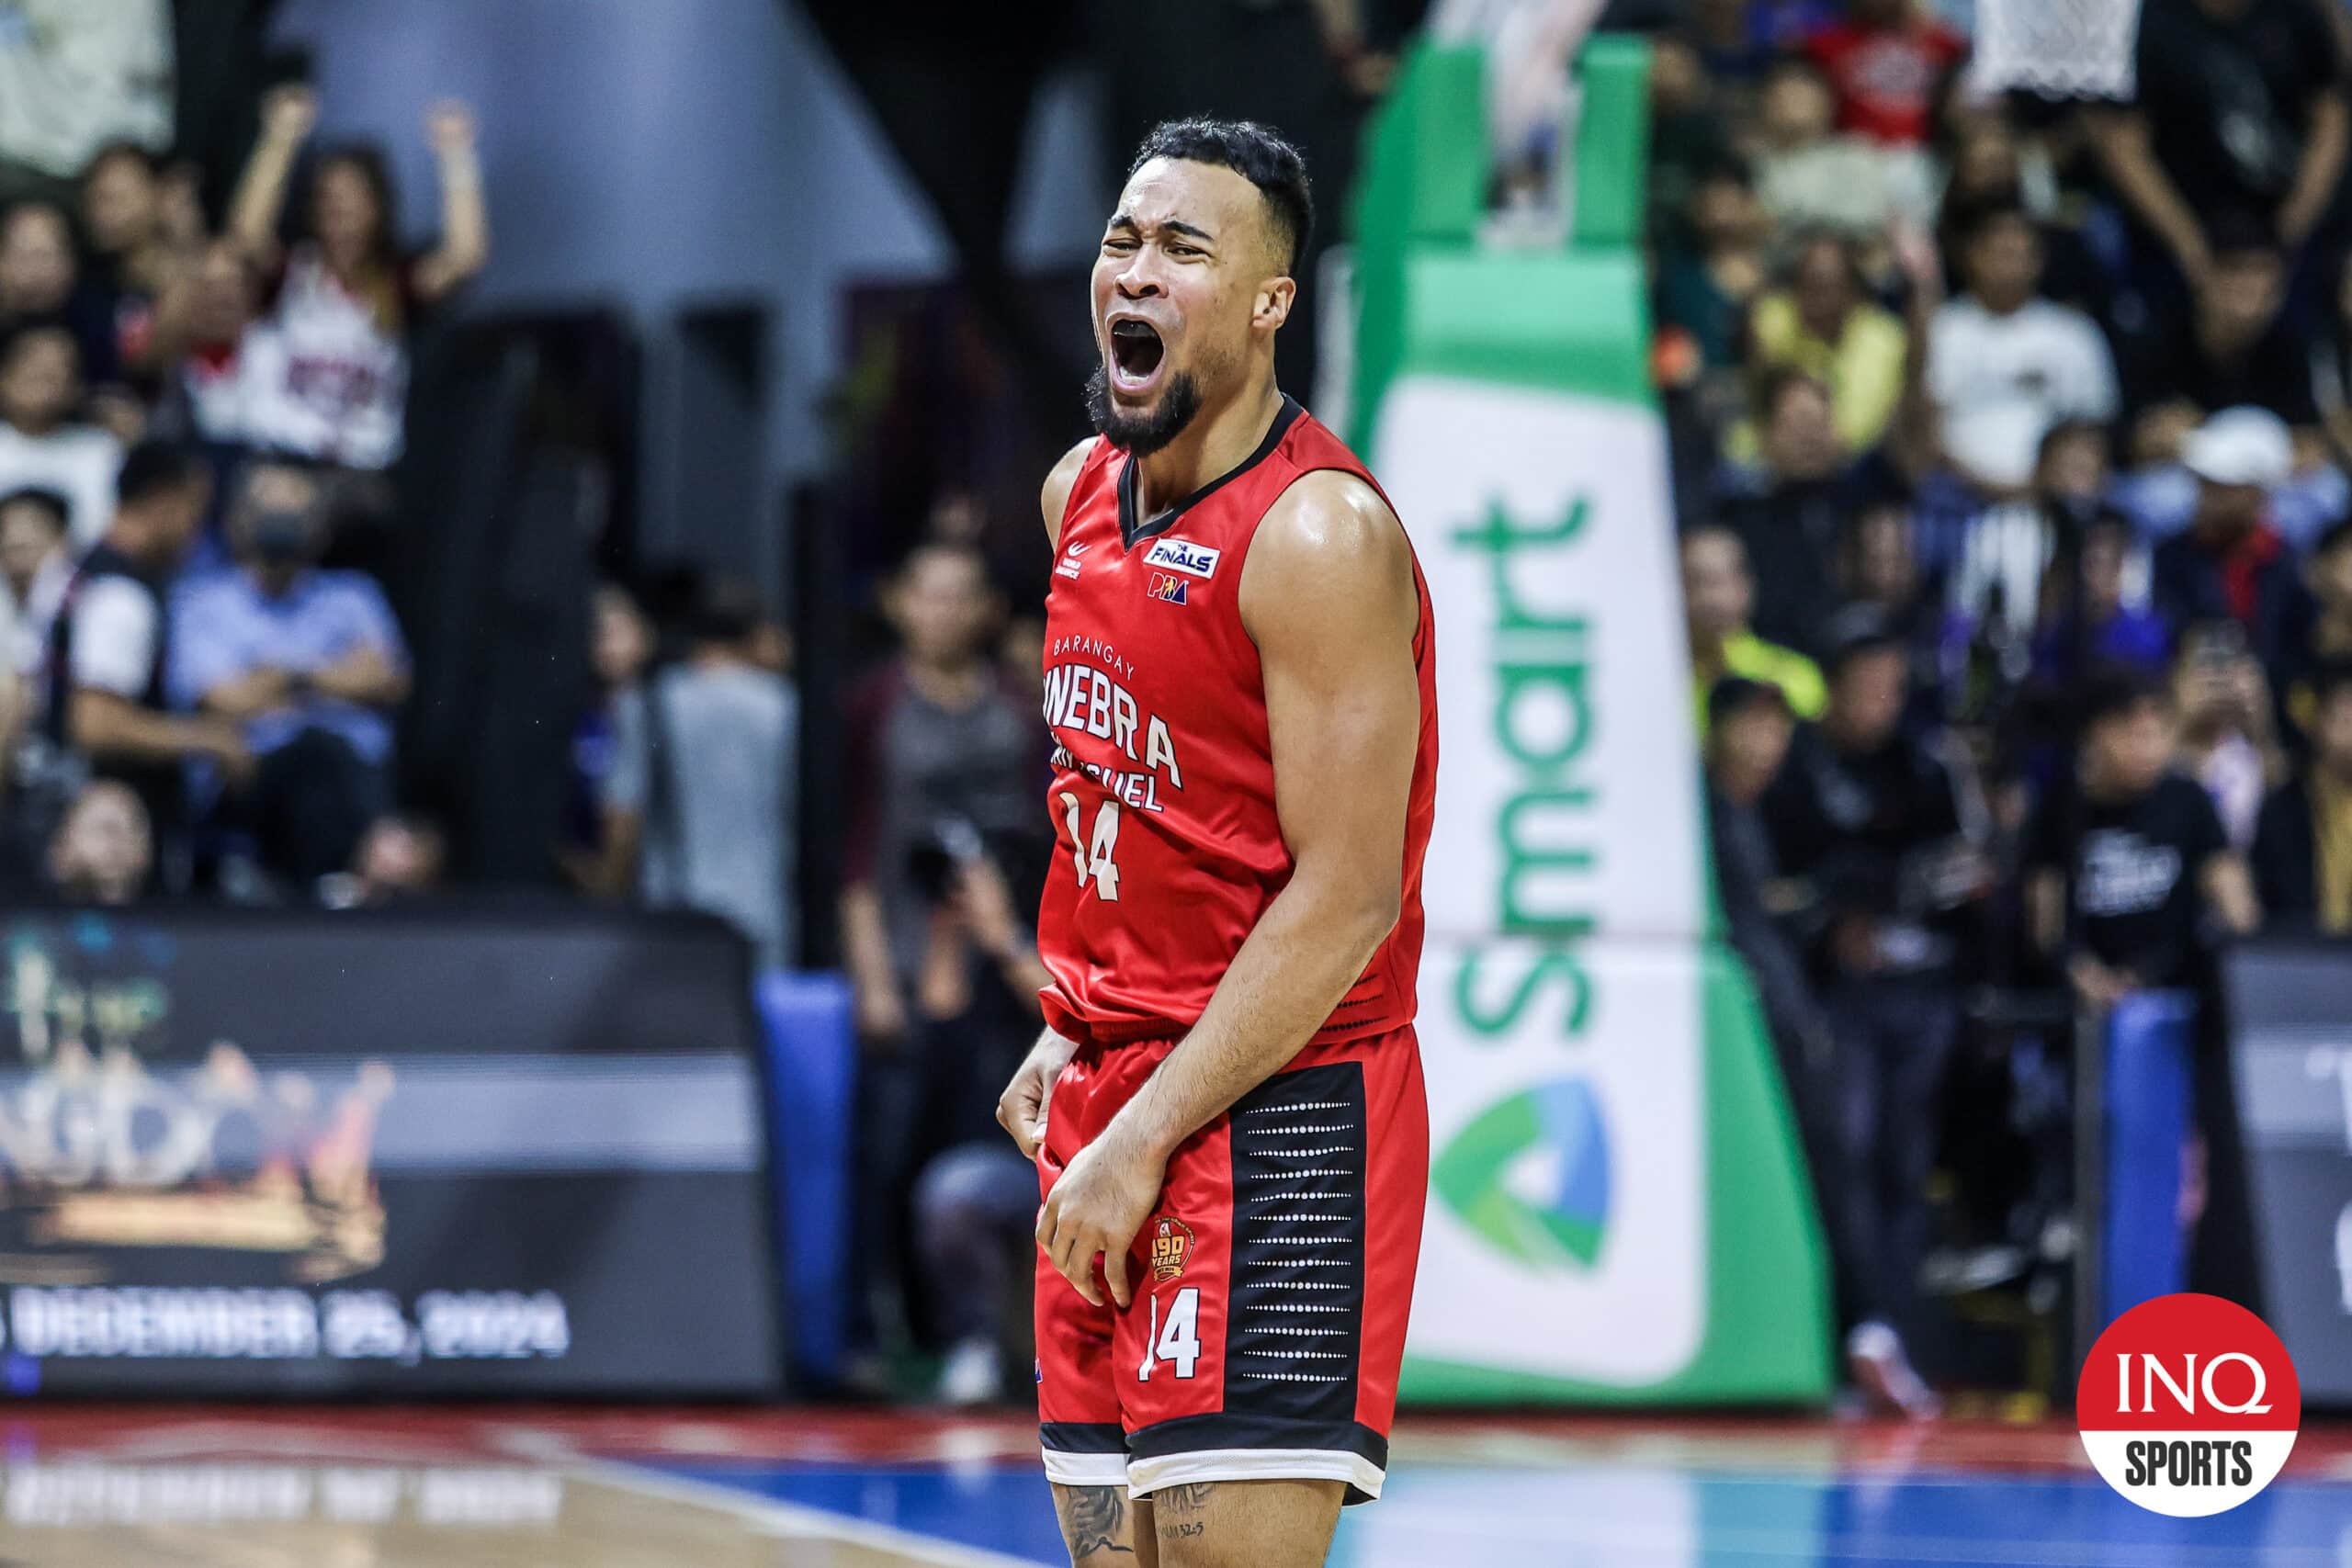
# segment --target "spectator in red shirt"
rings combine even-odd
[[[1805,51],[1832,82],[1838,96],[1838,129],[1894,146],[1918,146],[1928,138],[1937,90],[1944,75],[1966,54],[1966,40],[1940,22],[1919,13],[1914,0],[1849,0],[1846,19],[1815,31],[1807,41]]]

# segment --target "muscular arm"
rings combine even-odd
[[[1367,485],[1349,476],[1324,472],[1296,482],[1261,525],[1241,577],[1241,614],[1261,655],[1275,773],[1277,814],[1295,872],[1245,941],[1196,1024],[1057,1184],[1038,1231],[1050,1258],[1092,1300],[1091,1261],[1102,1253],[1113,1296],[1127,1303],[1126,1254],[1177,1145],[1293,1059],[1358,977],[1399,916],[1408,804],[1420,712],[1412,650],[1419,609],[1407,542],[1392,513]]]
[[[1404,534],[1377,495],[1356,479],[1328,472],[1299,481],[1261,526],[1242,575],[1242,614],[1261,653],[1274,764],[1278,818],[1295,869],[1240,949],[1196,1025],[1119,1115],[1146,1147],[1167,1152],[1292,1060],[1359,977],[1399,916],[1407,809],[1420,713],[1412,645],[1419,608]]]

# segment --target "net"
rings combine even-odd
[[[2128,99],[2136,92],[2134,49],[2141,0],[1976,0],[1976,39],[1973,73],[1975,87],[1988,94],[2020,89],[2048,96]]]

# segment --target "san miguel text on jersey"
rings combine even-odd
[[[1293,870],[1277,816],[1262,671],[1239,612],[1240,578],[1256,526],[1286,489],[1306,472],[1337,468],[1371,480],[1351,452],[1288,399],[1263,442],[1242,465],[1161,513],[1140,517],[1129,459],[1098,441],[1077,475],[1061,524],[1048,598],[1043,712],[1055,741],[1047,807],[1059,840],[1039,913],[1040,953],[1054,982],[1041,994],[1048,1021],[1067,1034],[1108,1042],[1166,1034],[1196,1020],[1232,959]],[[1411,1021],[1422,931],[1419,869],[1432,818],[1436,746],[1431,609],[1416,567],[1420,616],[1413,648],[1422,705],[1408,818],[1403,910],[1397,926],[1317,1038],[1334,1041],[1384,1032]]]

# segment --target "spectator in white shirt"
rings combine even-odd
[[[87,546],[104,533],[113,509],[115,479],[122,461],[122,446],[113,434],[73,420],[81,398],[79,360],[74,337],[62,325],[38,321],[19,327],[0,342],[0,492],[28,487],[51,489],[68,498],[70,536],[76,547]]]
[[[1939,413],[1943,454],[1952,468],[1991,500],[2019,500],[2030,491],[2041,439],[2054,424],[2069,420],[2110,421],[2120,404],[2112,357],[2106,341],[2086,314],[2038,297],[2044,255],[2040,232],[2021,208],[2004,205],[1984,209],[1969,224],[1962,256],[1966,292],[1939,308],[1929,325],[1925,389]]]

